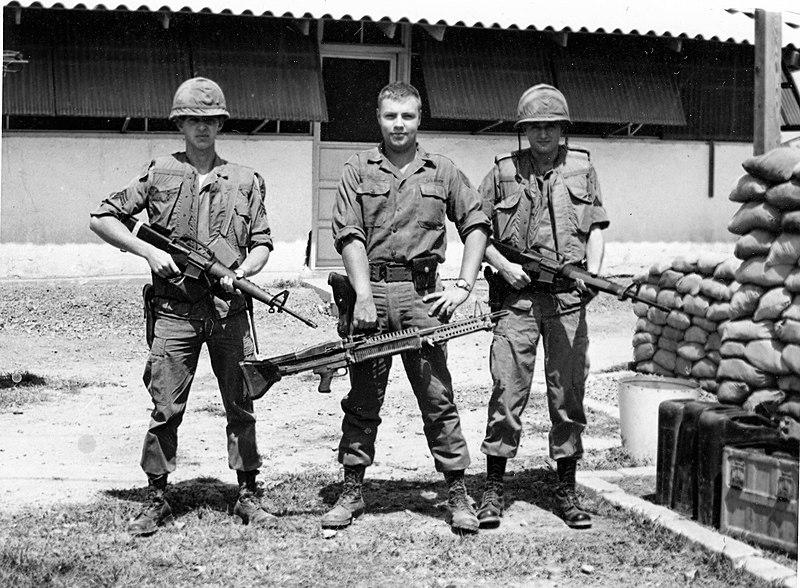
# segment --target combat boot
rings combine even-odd
[[[504,487],[503,480],[507,459],[502,457],[492,456],[487,456],[487,477],[481,504],[477,512],[477,516],[481,528],[494,528],[499,526],[504,508]]]
[[[143,505],[141,510],[128,524],[128,532],[135,536],[145,536],[155,533],[158,527],[174,522],[172,510],[165,498],[165,490],[167,482],[167,474],[160,476],[149,476],[147,498]]]
[[[592,524],[590,515],[580,506],[576,492],[575,475],[577,462],[577,458],[563,458],[557,460],[558,485],[555,494],[557,513],[569,527],[579,529],[591,528]]]
[[[257,470],[250,471],[237,471],[237,477],[239,484],[239,492],[237,500],[233,510],[233,514],[240,517],[244,525],[251,524],[259,526],[263,526],[273,524],[277,521],[277,517],[266,511],[261,503],[260,498],[261,492],[256,483]]]
[[[321,527],[328,529],[340,529],[348,526],[365,511],[365,505],[362,494],[362,484],[366,466],[344,466],[344,482],[342,491],[335,504],[321,519]]]
[[[448,500],[447,504],[448,512],[447,519],[453,531],[459,533],[473,533],[478,531],[480,525],[473,506],[473,503],[467,492],[462,471],[445,472],[445,479],[448,486]]]

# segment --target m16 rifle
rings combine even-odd
[[[373,335],[352,335],[344,337],[340,340],[328,342],[296,352],[261,360],[247,360],[240,362],[248,396],[254,400],[260,398],[277,382],[285,376],[311,370],[321,377],[318,392],[329,393],[331,380],[336,374],[357,363],[421,349],[426,344],[432,345],[483,330],[491,330],[498,319],[509,311],[497,311],[450,323],[422,329],[414,328]],[[329,282],[333,287],[335,300],[341,316],[352,316],[352,304],[356,297],[348,295],[351,287],[345,276],[333,273],[329,276]]]
[[[635,283],[624,286],[592,273],[577,266],[563,261],[563,256],[555,251],[545,248],[553,254],[556,259],[550,258],[537,251],[524,252],[491,237],[490,241],[497,251],[510,261],[519,264],[532,281],[551,286],[557,279],[565,279],[571,281],[581,280],[587,287],[593,290],[614,295],[621,300],[630,300],[636,302],[641,302],[660,309],[666,312],[671,312],[671,308],[640,296],[638,292],[639,285]],[[491,279],[501,281],[500,288],[512,289],[497,273]]]
[[[246,296],[259,301],[269,306],[269,312],[284,312],[313,328],[317,327],[316,323],[287,308],[286,303],[289,293],[286,289],[274,296],[245,278],[237,277],[235,271],[228,266],[235,266],[235,258],[222,247],[218,253],[225,259],[220,259],[212,249],[187,235],[177,237],[173,235],[171,230],[157,224],[150,225],[131,215],[109,200],[105,200],[120,212],[120,221],[136,237],[170,254],[184,276],[194,279],[201,279],[204,275],[217,280],[224,277],[230,277],[234,287]]]

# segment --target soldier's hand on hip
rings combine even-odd
[[[521,265],[511,262],[507,262],[499,271],[505,281],[516,290],[521,290],[528,286],[531,282],[531,279],[523,269]]]
[[[458,306],[462,304],[469,296],[469,292],[463,288],[452,287],[439,292],[434,292],[423,297],[423,302],[433,302],[428,311],[428,316],[435,316],[444,321],[448,320]]]
[[[154,247],[146,258],[151,269],[156,275],[166,279],[173,279],[178,277],[182,274],[170,254]]]
[[[373,297],[371,294],[368,296],[358,296],[354,305],[353,318],[353,324],[352,326],[354,331],[371,331],[375,329],[377,325],[377,313]]]

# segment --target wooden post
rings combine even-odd
[[[781,14],[776,12],[769,12],[763,9],[756,9],[755,13],[754,122],[754,154],[758,155],[780,146],[781,109],[781,61],[782,57]]]

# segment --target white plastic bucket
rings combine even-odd
[[[624,377],[618,381],[618,392],[622,445],[630,455],[636,459],[655,463],[656,459],[659,426],[658,421],[659,406],[662,401],[677,399],[699,399],[700,389],[698,384],[690,380],[643,375]]]

